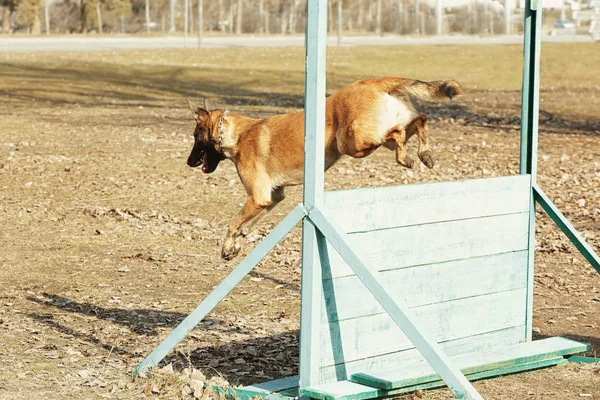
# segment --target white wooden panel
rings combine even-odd
[[[380,370],[392,368],[397,368],[413,364],[423,359],[422,355],[413,346],[411,349],[361,359],[339,364],[322,367],[320,374],[322,383],[334,382],[338,380],[349,379],[351,375],[360,372]],[[525,324],[519,326],[453,340],[441,342],[440,346],[449,356],[453,356],[466,353],[482,351],[497,346],[513,345],[518,343],[525,338]]]
[[[530,176],[510,176],[505,177],[452,182],[434,183],[375,188],[368,188],[343,191],[325,192],[324,208],[329,211],[340,227],[348,233],[374,230],[444,221],[465,219],[496,215],[529,212]]]
[[[427,265],[379,272],[381,277],[386,283],[394,300],[405,303],[412,307],[449,301],[462,298],[522,288],[526,288],[527,251],[521,251]],[[366,316],[383,312],[385,311],[356,275],[324,280],[322,312],[322,322],[333,321]]]
[[[522,325],[525,321],[525,311],[523,306],[526,293],[525,288],[503,292],[412,308],[413,315],[421,321],[421,325],[439,342],[451,340]],[[407,349],[414,347],[386,312],[366,317],[341,321],[331,324],[325,323],[321,324],[321,367]]]
[[[364,256],[367,262],[379,271],[418,265],[425,265],[449,261],[524,250],[528,249],[528,213],[521,213],[455,221],[443,222],[353,234],[349,235],[349,244],[358,251],[359,256]],[[355,275],[335,250],[328,244],[331,270],[329,277]]]

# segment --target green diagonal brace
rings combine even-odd
[[[541,189],[535,183],[533,186],[534,195],[535,199],[550,217],[565,234],[599,274],[600,272],[600,258],[585,240],[576,230],[573,226]]]
[[[202,302],[199,306],[182,321],[159,345],[156,349],[137,366],[133,373],[136,375],[145,371],[149,368],[154,367],[193,329],[197,326],[200,322],[238,283],[265,257],[267,253],[285,237],[305,216],[306,212],[302,204],[300,204],[289,213],[256,247]]]

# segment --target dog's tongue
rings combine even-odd
[[[220,159],[215,159],[215,157],[214,156],[210,157],[208,153],[205,153],[203,157],[202,169],[203,173],[207,174],[211,173],[215,171],[219,163]]]

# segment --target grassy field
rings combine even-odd
[[[0,53],[0,283],[0,399],[169,398],[186,397],[180,371],[190,366],[237,385],[297,374],[300,261],[300,236],[297,227],[261,264],[169,357],[176,375],[153,381],[131,380],[129,372],[242,258],[225,263],[218,257],[225,227],[246,197],[232,164],[224,162],[214,174],[205,175],[184,165],[192,140],[193,121],[184,98],[210,98],[233,110],[257,117],[298,110],[303,104],[304,53],[300,48],[226,49],[77,53]],[[387,185],[518,174],[518,141],[522,52],[520,46],[429,46],[405,47],[331,48],[328,53],[328,93],[364,77],[396,75],[426,80],[454,78],[463,84],[466,95],[452,102],[417,104],[430,115],[433,145],[439,161],[434,169],[407,171],[394,164],[392,152],[379,151],[364,160],[343,159],[326,174],[326,189]],[[597,45],[546,45],[542,49],[539,182],[596,250],[600,250],[600,52]],[[600,351],[600,278],[542,213],[536,231],[535,325],[538,337],[561,335],[593,343],[592,355]],[[585,394],[600,396],[600,368],[570,365],[475,384],[486,399],[570,399]],[[288,199],[260,225],[243,252],[247,253],[300,198],[300,187],[288,191]],[[425,392],[426,399],[451,399],[448,391]]]

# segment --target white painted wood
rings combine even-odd
[[[383,271],[379,273],[381,278],[388,283],[392,297],[412,307],[449,301],[461,298],[476,296],[526,287],[527,250],[427,265]],[[385,312],[382,307],[365,287],[357,276],[348,276],[323,282],[324,287],[322,305],[322,322],[342,320]]]
[[[423,357],[417,349],[413,347],[407,350],[400,351],[329,366],[322,367],[320,372],[321,376],[320,380],[324,383],[347,379],[353,374],[363,372],[405,367],[422,361]],[[484,351],[490,348],[498,346],[507,346],[516,344],[525,338],[525,325],[514,327],[458,339],[451,340],[439,343],[440,347],[450,356],[471,352]]]
[[[320,362],[318,354],[320,350],[320,334],[321,308],[319,304],[322,294],[322,287],[321,283],[322,277],[319,247],[325,247],[325,240],[321,234],[308,219],[304,219],[303,224],[302,247],[301,305],[300,334],[300,352],[301,366],[300,373],[301,379],[300,388],[320,383],[318,373]]]
[[[324,179],[325,130],[326,74],[327,11],[327,0],[314,0],[307,3],[306,46],[305,91],[304,101],[305,105],[304,126],[305,130],[303,204],[309,211],[314,205],[319,205],[323,202]]]
[[[412,313],[405,304],[393,300],[389,294],[389,290],[379,278],[374,268],[360,259],[365,255],[356,252],[348,243],[348,237],[327,214],[315,207],[310,212],[308,217],[323,234],[348,264],[363,283],[376,298],[397,326],[401,329],[448,386],[451,391],[459,398],[463,399],[476,400],[482,399],[482,397],[443,351],[439,347],[428,330],[422,326],[422,322],[416,320]]]
[[[482,179],[454,182],[433,183],[387,187],[358,189],[325,193],[324,208],[346,233],[392,228],[396,227],[497,215],[528,212],[529,206],[530,176],[510,176],[508,177]]]
[[[529,213],[521,213],[455,221],[443,222],[367,232],[347,235],[350,247],[359,249],[365,257],[364,261],[369,263],[375,269],[379,271],[401,268],[418,265],[424,265],[496,254],[524,250],[528,248],[528,231]],[[355,275],[330,244],[329,251],[332,277]]]
[[[305,84],[304,147],[304,169],[303,206],[308,210],[322,203],[324,186],[324,160],[326,76],[327,6],[327,0],[314,0],[307,3]],[[299,381],[299,388],[319,384],[319,365],[318,356],[314,353],[319,351],[319,330],[320,312],[319,301],[321,297],[321,264],[318,253],[319,239],[323,240],[311,222],[305,219],[303,226],[302,253],[302,290]]]
[[[525,300],[526,292],[524,288],[509,291],[473,297],[442,303],[410,308],[410,311],[426,332],[430,332],[436,342],[447,341],[523,325],[525,321]],[[366,317],[341,321],[332,324],[333,329],[327,323],[321,324],[321,367],[404,350],[415,347],[386,312]],[[334,335],[330,334],[334,328]]]

